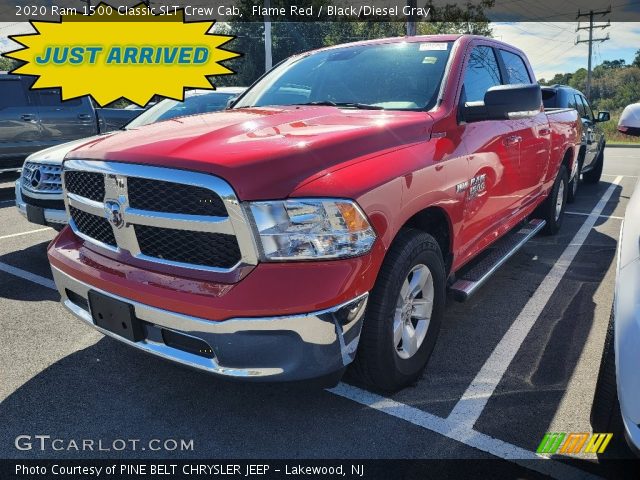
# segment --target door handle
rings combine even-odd
[[[517,135],[512,135],[514,136],[509,136],[503,139],[503,144],[506,146],[511,146],[519,143],[522,141],[522,137]]]
[[[24,121],[30,122],[35,120],[35,115],[33,114],[22,114],[20,118]]]
[[[82,114],[82,113],[77,115],[77,118],[81,120],[89,120],[91,119],[91,115],[87,114]]]
[[[543,128],[539,130],[539,135],[544,136],[549,135],[551,133],[551,129],[549,128]]]

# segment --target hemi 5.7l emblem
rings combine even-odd
[[[107,219],[112,226],[118,229],[122,228],[124,225],[124,219],[122,215],[122,208],[120,203],[116,201],[112,200],[106,200],[104,206]]]

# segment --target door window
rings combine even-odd
[[[585,107],[580,96],[580,95],[575,94],[577,95],[574,95],[575,98],[576,108],[581,118],[588,118],[587,112]]]
[[[81,99],[79,98],[72,99],[62,102],[61,98],[61,94],[59,89],[43,89],[41,90],[37,90],[37,96],[39,100],[40,105],[44,107],[54,107],[67,106],[72,107],[81,105]]]
[[[27,106],[28,104],[27,98],[23,87],[20,81],[6,80],[0,83],[1,94],[0,97],[0,109],[11,107],[16,107]]]
[[[485,92],[490,88],[501,84],[502,80],[499,67],[492,47],[478,46],[472,50],[466,69],[464,80],[464,90],[466,98],[463,101],[470,102],[483,101]]]
[[[584,97],[580,96],[578,97],[581,101],[583,105],[583,109],[585,113],[584,117],[590,119],[588,120],[594,121],[594,116],[592,111],[587,101]]]
[[[509,84],[528,84],[532,83],[530,76],[523,59],[518,55],[508,51],[500,50],[500,52],[507,74]]]

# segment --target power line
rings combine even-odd
[[[589,34],[589,39],[581,40],[579,36],[577,37],[576,44],[583,43],[588,43],[588,64],[586,86],[586,96],[588,100],[591,100],[590,94],[591,90],[592,62],[593,44],[597,42],[601,43],[610,39],[609,34],[605,37],[595,38],[593,36],[593,30],[597,28],[602,29],[608,28],[611,24],[609,20],[606,24],[594,25],[594,17],[597,15],[602,17],[611,13],[611,6],[606,10],[597,11],[591,10],[587,13],[581,13],[579,10],[577,15],[578,25],[576,32],[583,30],[588,30]],[[589,18],[589,27],[580,27],[580,18],[587,17]]]

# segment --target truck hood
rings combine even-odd
[[[304,183],[344,166],[416,143],[428,141],[432,122],[431,116],[425,112],[376,111],[314,106],[288,106],[229,110],[210,114],[178,118],[145,126],[106,137],[100,137],[69,153],[67,157],[134,163],[201,171],[222,177],[232,185],[241,200],[284,198]]]
[[[104,135],[96,135],[98,136],[87,137],[80,139],[57,145],[35,152],[27,157],[26,161],[34,163],[45,163],[55,165],[61,164],[67,154],[74,149],[94,140],[99,139],[104,137]]]

